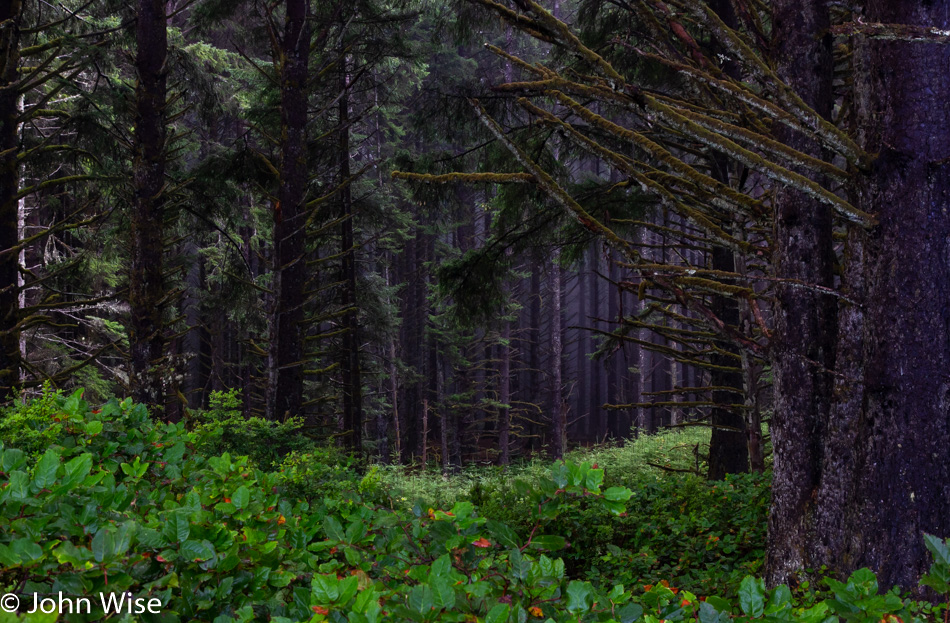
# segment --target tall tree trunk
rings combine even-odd
[[[713,405],[709,420],[712,426],[707,477],[711,480],[719,480],[731,473],[746,473],[749,469],[749,445],[758,443],[758,435],[748,436],[744,416],[728,406],[738,404],[745,388],[746,399],[749,392],[755,393],[758,388],[744,386],[739,353],[736,345],[722,340],[718,345],[720,350],[714,353],[710,362],[715,366],[710,373],[710,385],[716,388],[711,393]],[[721,321],[730,326],[738,327],[740,323],[740,308],[736,299],[722,295],[713,295],[712,310]],[[732,248],[717,246],[711,252],[711,262],[713,270],[735,273],[737,266]],[[717,152],[710,157],[712,177],[726,184],[730,183],[729,167],[730,159],[724,154]],[[730,28],[737,28],[737,19],[731,0],[711,0],[710,6]],[[738,78],[740,73],[738,64],[727,55],[723,55],[723,71],[731,77]]]
[[[162,362],[165,344],[163,315],[166,293],[164,274],[164,199],[162,195],[165,182],[166,147],[167,55],[166,0],[138,0],[136,30],[137,49],[135,63],[138,78],[135,91],[134,153],[132,174],[134,195],[130,225],[130,255],[129,301],[131,318],[130,333],[130,383],[133,395],[139,402],[160,408],[164,400],[164,378]]]
[[[341,248],[341,280],[343,284],[343,307],[347,310],[342,320],[343,326],[341,369],[343,380],[343,424],[347,447],[358,456],[362,443],[362,390],[358,312],[356,294],[356,248],[354,235],[352,195],[349,180],[351,176],[350,158],[349,99],[346,53],[341,49],[341,61],[339,115],[340,131],[338,151],[340,162],[339,183],[345,185],[340,192],[342,225]]]
[[[10,0],[0,4],[0,67],[0,402],[13,397],[18,383],[21,365],[19,321],[20,316],[18,278],[19,253],[13,252],[19,242],[18,209],[17,197],[19,189],[18,162],[19,143],[17,133],[19,91],[13,86],[17,81],[19,74],[20,50],[19,45],[21,12],[22,6],[20,0]]]
[[[555,459],[563,458],[567,446],[566,433],[566,411],[562,395],[562,357],[563,353],[561,308],[562,278],[560,263],[560,250],[556,248],[550,270],[550,290],[551,312],[550,343],[551,356],[549,373],[551,385],[550,414],[552,422],[552,454]]]
[[[619,289],[615,284],[620,280],[619,271],[612,253],[607,258],[608,263],[607,272],[609,279],[608,285],[607,310],[606,318],[608,322],[607,330],[612,332],[618,328],[621,321],[619,310]],[[611,354],[605,359],[607,391],[606,401],[612,405],[618,405],[619,389],[618,358],[622,359],[623,353],[618,349],[612,349]],[[617,439],[619,431],[618,422],[619,412],[616,408],[610,408],[606,414],[606,432],[608,436]]]
[[[592,421],[591,427],[596,441],[601,442],[605,441],[607,430],[607,424],[606,415],[602,407],[605,401],[605,396],[602,391],[604,372],[604,364],[602,359],[591,360],[591,373],[589,395],[589,416]],[[600,319],[603,315],[601,301],[602,297],[600,289],[601,275],[600,277],[601,266],[599,245],[595,245],[591,253],[591,314],[593,318],[591,325],[595,331],[603,328]]]
[[[713,405],[709,420],[713,428],[711,432],[708,468],[708,479],[721,481],[727,474],[749,472],[748,440],[745,431],[745,419],[731,405],[739,404],[742,396],[743,376],[739,354],[735,345],[728,342],[719,342],[719,350],[710,357],[710,362],[714,367],[711,371],[711,386],[715,388],[711,392]],[[740,311],[736,299],[721,295],[715,295],[712,304],[712,309],[718,318],[727,325],[737,327],[740,321]],[[735,258],[731,249],[714,247],[712,251],[712,269],[735,273]]]
[[[788,516],[800,523],[812,522],[815,538],[805,544],[803,556],[775,530],[771,535],[770,570],[773,582],[795,570],[778,562],[800,556],[803,567],[830,564],[843,573],[866,565],[877,572],[880,585],[913,589],[930,562],[921,537],[924,532],[944,537],[950,533],[950,341],[950,139],[949,82],[945,79],[950,53],[944,45],[867,38],[858,40],[854,56],[856,107],[859,135],[867,152],[879,155],[852,197],[861,209],[876,214],[878,224],[869,231],[850,231],[843,278],[847,300],[840,301],[840,336],[837,347],[834,402],[829,420],[820,428],[823,444],[808,466],[811,479],[801,482],[777,481],[773,492],[780,500],[806,500],[801,508],[772,504],[775,528],[789,525]],[[950,2],[913,1],[866,4],[865,21],[940,29],[950,29]]]
[[[590,295],[590,281],[591,277],[586,256],[582,258],[578,274],[579,286],[578,309],[578,324],[580,328],[576,351],[579,388],[577,400],[577,411],[583,418],[581,432],[584,439],[589,441],[593,435],[593,422],[590,411],[590,400],[589,391],[591,364],[589,357],[591,338],[591,332],[588,328],[591,322],[588,307]]]
[[[772,508],[769,521],[768,575],[770,582],[785,582],[790,574],[809,565],[808,551],[817,540],[813,511],[820,475],[821,439],[827,422],[831,400],[836,334],[835,299],[814,289],[780,285],[777,292],[775,339],[773,343],[775,400],[772,433],[774,448],[774,471]],[[833,68],[827,3],[822,0],[778,0],[773,3],[773,30],[779,75],[818,113],[825,116],[831,113]],[[832,219],[829,207],[793,189],[780,189],[776,198],[775,247],[775,273],[781,278],[814,286],[831,287],[833,283]],[[780,140],[800,150],[817,152],[806,138],[782,127],[777,133]]]
[[[511,388],[510,384],[511,376],[511,349],[510,345],[511,333],[511,323],[507,320],[503,320],[500,350],[499,383],[499,401],[501,405],[499,409],[499,464],[508,465],[510,461],[510,414]]]
[[[529,394],[525,399],[530,403],[537,406],[540,413],[543,409],[541,374],[541,357],[540,353],[541,343],[541,282],[540,267],[536,259],[532,257],[531,264],[528,340]],[[532,417],[529,421],[528,428],[529,437],[528,446],[533,449],[537,448],[538,440],[541,432],[536,425],[532,423],[536,418]]]
[[[303,391],[304,295],[306,278],[304,213],[308,174],[306,135],[307,115],[307,83],[310,45],[309,0],[286,0],[286,12],[283,32],[274,55],[280,60],[281,134],[278,202],[273,208],[274,230],[274,290],[276,294],[272,315],[268,368],[267,405],[266,411],[268,419],[281,420],[302,415]]]

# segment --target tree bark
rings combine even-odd
[[[809,550],[817,540],[814,518],[815,499],[820,477],[821,442],[830,410],[837,329],[835,299],[809,286],[833,287],[832,216],[827,206],[793,189],[780,187],[775,200],[775,270],[778,278],[802,283],[808,286],[780,285],[777,290],[775,335],[772,347],[775,398],[772,434],[774,449],[773,499],[769,522],[767,574],[771,583],[787,582],[793,574],[810,565]],[[773,5],[773,34],[778,73],[818,115],[827,116],[831,113],[833,65],[827,3],[822,0],[777,0]],[[821,153],[804,136],[780,127],[776,136],[788,145],[820,157]]]
[[[272,313],[266,406],[268,419],[281,420],[302,415],[303,391],[304,296],[306,276],[304,214],[308,174],[306,138],[307,112],[307,83],[310,47],[309,0],[286,0],[286,12],[283,32],[274,55],[280,60],[281,132],[278,203],[273,208],[274,238],[274,289],[276,296]]]
[[[825,434],[815,520],[819,537],[811,556],[818,562],[834,561],[842,574],[865,565],[877,571],[880,586],[913,589],[931,561],[921,539],[924,532],[944,537],[950,534],[950,256],[950,109],[950,83],[945,79],[950,53],[946,46],[895,41],[858,40],[855,55],[858,130],[866,152],[880,154],[855,194],[861,208],[877,215],[878,225],[868,232],[857,230],[850,232],[844,268],[846,295],[860,305],[841,301],[834,407]],[[950,27],[947,2],[914,1],[868,4],[865,15],[868,21],[943,29]]]
[[[10,0],[0,4],[0,22],[3,26],[0,30],[0,402],[14,397],[19,378],[21,363],[19,321],[20,317],[18,280],[19,270],[19,254],[12,251],[19,243],[18,208],[17,196],[19,189],[18,163],[19,143],[17,134],[18,102],[19,92],[12,86],[18,81],[20,57],[20,20],[22,6],[20,0]]]
[[[511,388],[510,384],[511,376],[510,366],[511,362],[511,349],[510,345],[511,335],[511,323],[507,320],[503,320],[500,350],[499,383],[499,401],[501,405],[499,409],[499,463],[507,466],[510,462],[510,414]]]
[[[550,415],[552,423],[552,454],[555,459],[562,459],[566,450],[566,410],[563,403],[562,394],[562,372],[561,368],[563,351],[562,338],[561,303],[562,283],[561,284],[560,250],[556,248],[550,270],[550,290],[551,312],[550,345],[551,353],[549,374],[551,386]]]
[[[711,391],[713,404],[709,421],[713,428],[711,432],[708,468],[708,479],[721,480],[729,473],[744,473],[749,471],[748,441],[745,431],[745,422],[742,415],[729,406],[738,404],[742,398],[743,378],[739,354],[734,344],[722,342],[718,346],[725,352],[715,352],[709,362],[716,367],[711,370],[711,386],[719,388]],[[740,314],[737,302],[729,297],[716,294],[712,306],[713,311],[726,325],[739,326]],[[735,272],[735,257],[730,249],[715,247],[712,251],[712,266],[714,270]]]
[[[139,0],[137,7],[136,38],[137,49],[135,63],[137,75],[132,170],[134,196],[130,224],[130,256],[129,301],[131,318],[130,329],[130,384],[135,400],[155,407],[162,407],[164,399],[164,371],[161,365],[165,346],[163,312],[166,302],[166,289],[164,275],[164,199],[162,195],[165,182],[166,149],[167,55],[166,0]]]
[[[712,426],[707,477],[711,480],[721,480],[729,473],[744,473],[749,471],[749,446],[758,443],[758,437],[749,433],[743,415],[727,405],[737,405],[742,397],[755,398],[756,387],[744,385],[738,346],[722,340],[718,345],[722,352],[715,352],[711,358],[711,363],[715,366],[710,373],[710,385],[721,389],[713,390],[710,395],[714,404],[711,410],[709,422]],[[711,311],[728,326],[739,327],[741,320],[739,304],[736,299],[722,295],[714,295]],[[734,251],[729,247],[715,246],[711,254],[712,270],[735,272],[737,267]],[[714,178],[726,184],[730,182],[729,167],[730,161],[724,153],[714,152],[711,157],[711,171]],[[731,29],[737,27],[737,19],[731,0],[712,0],[709,5]],[[738,78],[740,71],[737,63],[724,54],[723,71],[731,77]]]
[[[344,185],[340,192],[342,225],[341,248],[341,280],[343,284],[343,308],[347,310],[342,320],[344,329],[342,344],[341,370],[343,379],[343,427],[347,446],[355,454],[360,455],[362,443],[362,386],[360,362],[360,346],[358,312],[356,293],[356,246],[354,237],[352,196],[349,181],[351,174],[350,160],[349,91],[345,50],[340,49],[341,61],[339,115],[339,156],[340,162],[339,183]]]

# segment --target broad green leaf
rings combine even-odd
[[[339,579],[334,574],[321,574],[314,576],[311,582],[311,586],[312,594],[317,604],[330,604],[335,603],[340,594],[339,583]]]
[[[351,575],[340,581],[340,594],[337,600],[338,604],[345,605],[354,596],[355,596],[359,588],[359,578],[353,575]]]
[[[714,607],[705,601],[700,603],[699,608],[699,623],[729,623],[731,617],[725,612],[720,612]]]
[[[8,448],[3,451],[2,462],[2,467],[1,471],[8,473],[18,469],[24,466],[27,458],[24,452],[16,448]]]
[[[428,578],[430,582],[440,578],[448,578],[452,568],[451,560],[449,554],[444,554],[433,562],[430,568]]]
[[[204,561],[212,558],[215,554],[213,547],[208,541],[187,540],[181,543],[180,550],[181,557],[190,562]]]
[[[617,502],[625,502],[632,497],[632,491],[625,487],[610,487],[604,491],[604,496],[608,501]]]
[[[55,482],[56,474],[60,464],[60,455],[58,451],[52,448],[47,450],[35,466],[33,474],[33,481],[37,489],[44,489],[48,488]]]
[[[946,566],[950,566],[950,549],[945,541],[933,535],[924,533],[924,544],[934,557],[934,562]]]
[[[488,520],[486,527],[489,532],[495,539],[498,543],[507,548],[516,548],[520,547],[520,540],[514,530],[500,522],[492,520]]]
[[[568,600],[566,606],[568,611],[573,612],[578,612],[590,610],[592,603],[592,587],[588,582],[572,581],[568,584],[567,593]]]
[[[640,619],[643,615],[643,609],[639,604],[631,602],[627,604],[619,610],[618,615],[620,623],[632,623]]]
[[[6,545],[0,543],[0,564],[5,568],[11,568],[20,564],[21,560],[18,554],[14,552]]]
[[[324,531],[329,538],[336,541],[343,541],[345,537],[343,528],[339,521],[333,515],[327,515],[323,523]]]
[[[764,611],[764,603],[765,591],[763,581],[750,576],[746,576],[741,583],[739,591],[740,607],[746,615],[754,618],[758,618],[762,616]]]
[[[92,540],[91,547],[96,562],[102,562],[111,559],[115,553],[115,540],[111,531],[105,528],[101,528],[94,536]]]
[[[66,479],[71,482],[79,482],[85,479],[91,470],[92,464],[92,454],[85,453],[72,459],[65,464]]]
[[[562,549],[566,547],[567,543],[564,537],[557,535],[537,535],[531,539],[531,546],[535,548],[550,551]]]
[[[179,512],[173,512],[167,514],[162,532],[169,543],[184,542],[190,534],[190,522],[184,515]]]
[[[410,592],[408,602],[410,609],[420,614],[427,614],[435,605],[435,601],[433,592],[430,586],[426,584],[421,584],[413,587]]]
[[[441,609],[450,610],[455,606],[456,600],[455,590],[450,579],[445,576],[441,576],[429,582],[432,589],[435,607]]]
[[[250,503],[250,492],[248,488],[242,485],[234,493],[231,498],[231,502],[238,510],[243,509]]]
[[[25,472],[19,471],[15,471],[9,474],[9,487],[6,489],[9,491],[8,495],[13,499],[17,500],[26,498],[29,494],[29,485],[30,481],[29,477]]]
[[[591,469],[586,476],[586,481],[584,484],[585,488],[594,491],[599,490],[603,483],[604,475],[604,469]]]
[[[496,604],[489,612],[485,619],[485,623],[506,623],[508,620],[510,612],[510,606],[507,604]]]

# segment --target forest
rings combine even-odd
[[[950,606],[950,303],[950,0],[0,0],[0,589],[0,620],[87,621],[585,621],[726,623],[731,619],[792,623],[947,621]],[[111,612],[97,595],[127,593],[161,608]],[[56,595],[95,599],[43,609],[29,606]]]

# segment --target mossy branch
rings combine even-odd
[[[514,183],[531,183],[535,181],[535,177],[528,173],[472,173],[456,172],[445,174],[427,174],[398,171],[392,171],[391,178],[430,184],[474,183],[491,183],[495,184]]]
[[[475,100],[470,100],[479,119],[495,137],[535,179],[538,186],[580,223],[584,227],[593,233],[601,236],[612,246],[629,259],[634,260],[638,259],[638,253],[631,247],[627,241],[621,238],[612,230],[593,217],[579,204],[546,172],[529,158],[525,152],[512,142],[502,129],[487,113],[483,107]]]

